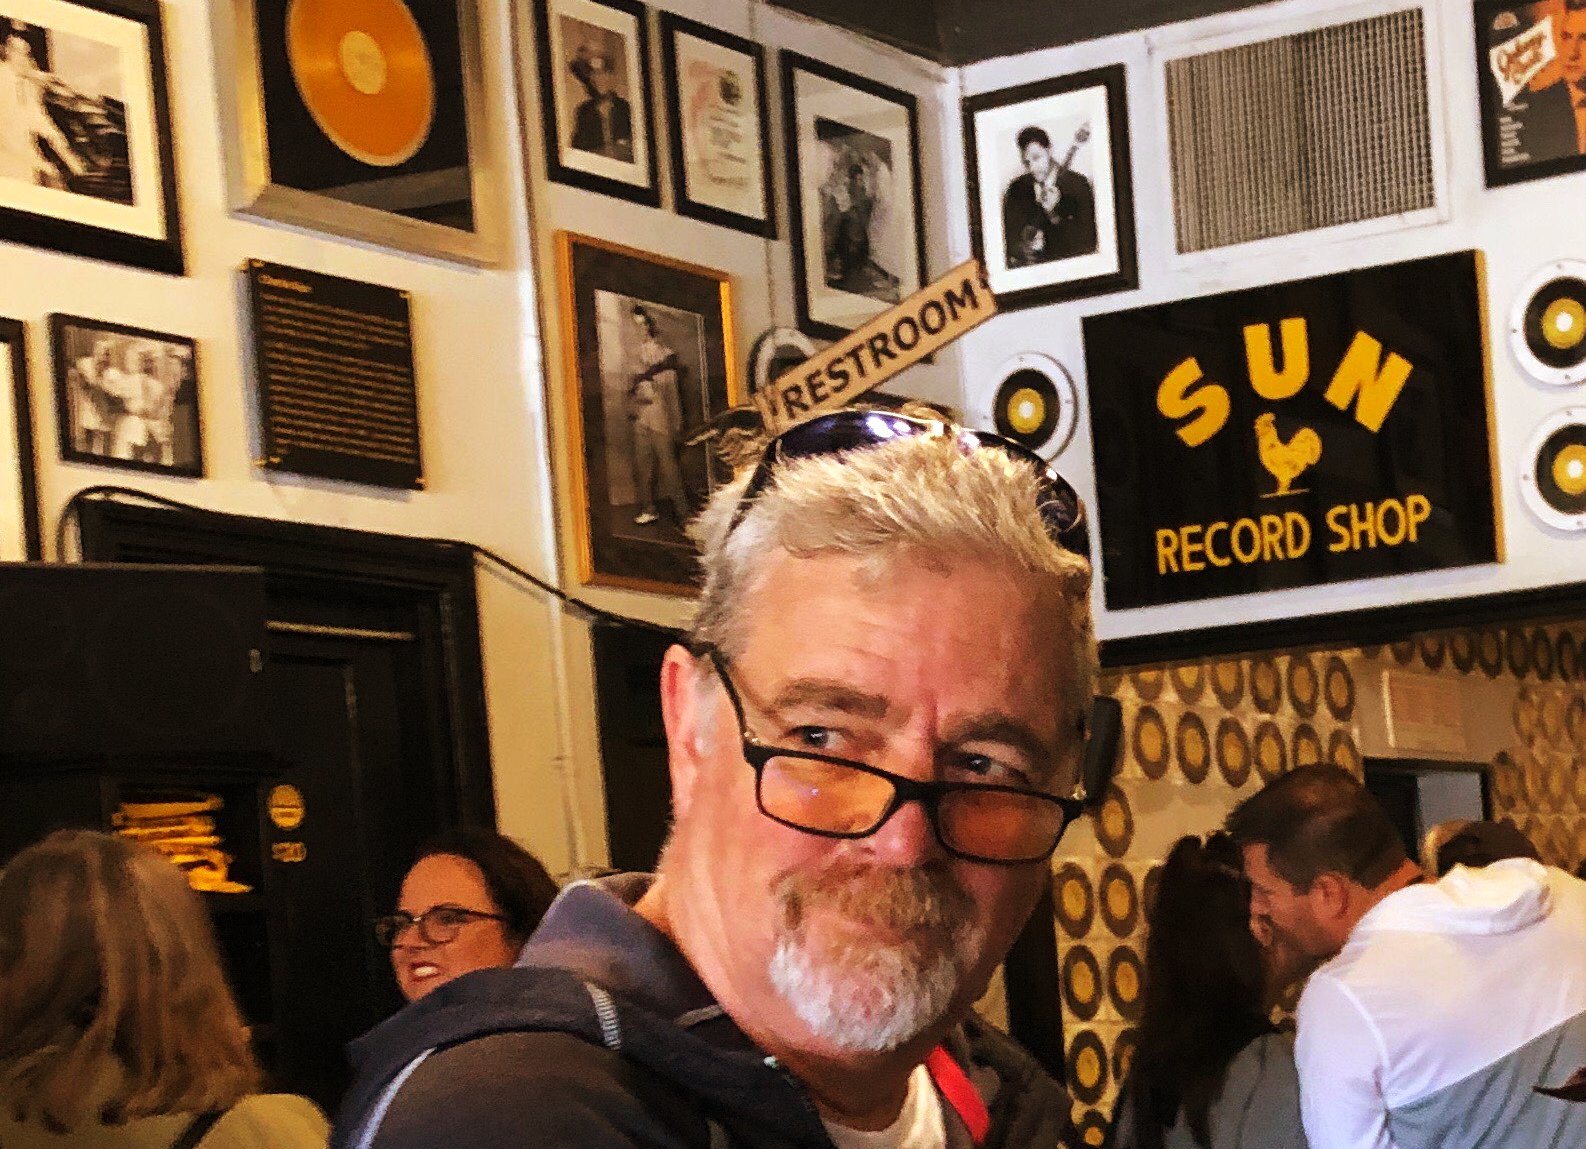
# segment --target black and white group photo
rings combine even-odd
[[[61,420],[63,458],[194,475],[202,474],[201,432],[197,398],[195,347],[192,340],[56,315],[52,319],[56,360],[56,391]]]
[[[86,37],[8,17],[0,20],[0,179],[60,190],[120,204],[134,203],[120,48]]]
[[[612,291],[595,291],[599,365],[602,382],[607,502],[611,510],[610,530],[613,535],[687,546],[684,527],[703,502],[712,484],[711,462],[704,446],[684,448],[685,435],[711,415],[703,317],[695,313]]]

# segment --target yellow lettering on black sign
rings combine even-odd
[[[1155,533],[1157,576],[1200,572],[1208,569],[1282,562],[1302,558],[1309,552],[1313,539],[1312,523],[1304,515],[1293,510],[1157,529]],[[1432,504],[1424,494],[1415,494],[1358,504],[1336,504],[1322,516],[1329,535],[1327,550],[1332,553],[1394,547],[1418,542],[1420,528],[1431,516]]]

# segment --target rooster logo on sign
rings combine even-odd
[[[1303,493],[1305,488],[1295,489],[1291,484],[1320,459],[1322,452],[1321,439],[1314,429],[1301,426],[1286,443],[1278,434],[1274,414],[1264,413],[1257,417],[1254,424],[1259,455],[1263,465],[1278,481],[1277,489],[1261,497],[1268,498]]]

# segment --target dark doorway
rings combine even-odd
[[[495,824],[472,557],[465,546],[205,513],[158,510],[93,500],[80,511],[83,558],[114,562],[246,564],[265,568],[268,629],[264,668],[276,782],[294,785],[303,795],[301,825],[264,824],[269,899],[268,986],[238,985],[244,999],[267,995],[270,1026],[263,1044],[279,1087],[333,1108],[348,1081],[343,1045],[400,1005],[386,956],[369,930],[373,917],[394,904],[403,872],[421,841],[445,827]]]

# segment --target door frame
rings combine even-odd
[[[190,563],[257,566],[264,568],[271,615],[280,592],[307,585],[342,587],[353,597],[365,590],[405,596],[429,621],[419,632],[428,699],[441,701],[437,712],[426,715],[450,780],[451,821],[495,828],[496,814],[473,551],[467,544],[296,523],[210,511],[157,508],[104,499],[83,500],[77,511],[81,557],[86,561],[138,563]]]

